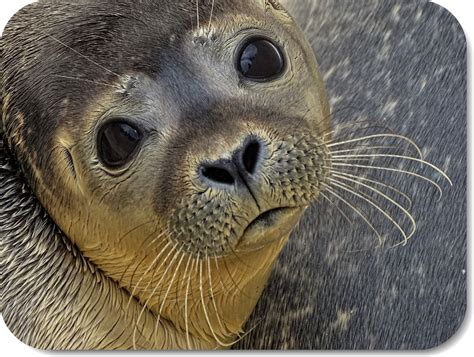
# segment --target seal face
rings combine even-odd
[[[189,1],[98,2],[90,0],[72,4],[60,1],[41,1],[20,11],[8,26],[2,39],[2,74],[3,124],[6,140],[40,201],[58,226],[89,260],[160,318],[172,321],[177,336],[185,332],[189,344],[189,334],[223,346],[235,339],[258,299],[273,263],[290,233],[309,204],[317,197],[329,175],[330,156],[322,135],[329,129],[329,109],[312,50],[291,18],[275,1],[202,1],[197,8]]]

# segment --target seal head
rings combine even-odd
[[[57,225],[90,261],[158,317],[171,322],[175,328],[172,333],[181,344],[191,335],[209,343],[208,347],[227,346],[237,338],[261,293],[273,263],[308,205],[316,198],[329,174],[329,154],[322,137],[329,127],[329,111],[324,89],[312,50],[297,26],[283,8],[275,1],[200,1],[198,8],[193,1],[89,1],[72,2],[42,1],[22,9],[9,24],[2,39],[2,69],[3,129],[7,143],[39,200]]]

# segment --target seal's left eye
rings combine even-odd
[[[263,38],[254,38],[247,41],[243,47],[237,59],[237,66],[240,73],[248,79],[256,81],[267,81],[273,79],[282,73],[285,65],[283,56],[280,49],[274,44],[268,40]]]
[[[114,122],[106,123],[100,130],[98,138],[98,152],[99,158],[104,165],[110,168],[119,168],[131,161],[142,139],[140,131],[130,124],[122,121],[116,121]]]

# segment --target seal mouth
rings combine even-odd
[[[264,212],[249,223],[242,236],[237,246],[237,250],[246,250],[263,246],[276,241],[290,234],[300,219],[307,207],[279,207]]]

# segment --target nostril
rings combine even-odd
[[[247,172],[251,174],[254,174],[260,155],[261,147],[259,142],[255,141],[250,141],[252,142],[248,143],[243,153],[242,159],[243,161],[244,166]]]
[[[201,170],[202,175],[211,181],[222,184],[233,185],[235,182],[234,177],[225,169],[213,166],[203,166]]]

